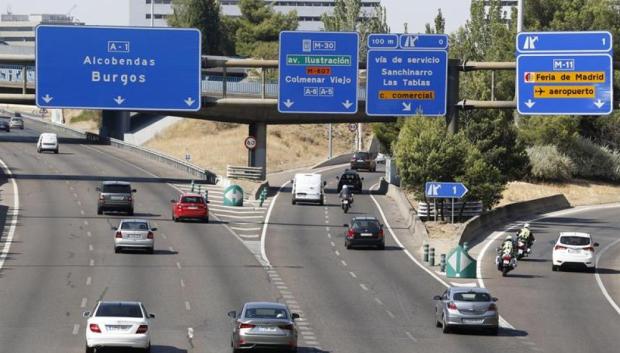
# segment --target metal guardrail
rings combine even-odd
[[[161,153],[147,148],[127,143],[122,140],[102,138],[96,134],[82,131],[68,127],[64,125],[46,121],[33,117],[29,117],[24,115],[24,117],[32,121],[46,125],[47,128],[55,132],[60,133],[74,137],[83,138],[88,142],[111,146],[120,149],[130,151],[139,155],[144,158],[157,161],[170,166],[176,169],[187,173],[210,184],[216,184],[219,177],[215,174],[196,165],[187,162]]]
[[[463,206],[463,202],[454,202],[454,213],[455,217],[461,216],[461,218],[469,218],[480,215],[482,214],[483,208],[482,202],[478,201],[465,202],[462,214],[461,209]],[[436,212],[438,216],[441,214],[442,204],[438,202],[437,205],[437,209],[435,209],[435,203],[419,202],[417,211],[419,217],[428,220],[434,219]],[[443,205],[444,216],[449,218],[452,211],[452,202],[444,202]]]
[[[257,180],[265,180],[265,172],[264,168],[260,167],[249,167],[235,166],[227,165],[227,177],[230,178],[244,179]]]

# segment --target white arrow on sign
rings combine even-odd
[[[183,101],[189,106],[192,106],[195,101],[196,100],[194,100],[190,97],[189,97]]]
[[[606,102],[604,102],[600,99],[599,99],[595,102],[594,103],[599,109],[602,108],[605,103]]]
[[[229,199],[230,200],[234,203],[236,203],[243,198],[242,193],[241,194],[237,188],[230,190],[225,194],[225,198]]]
[[[403,107],[403,111],[411,111],[411,103],[402,102]]]
[[[120,105],[126,100],[123,98],[119,95],[120,96],[118,96],[113,100],[119,105]]]
[[[295,103],[289,99],[287,99],[284,103],[284,105],[288,108],[289,108]]]
[[[46,102],[44,103],[48,103],[53,100],[53,97],[51,96],[48,95],[50,94],[47,94],[41,98]]]
[[[530,99],[527,99],[529,100],[525,102],[525,105],[529,108],[531,108],[537,103],[535,102]]]
[[[342,103],[345,108],[348,109],[354,104],[352,103],[347,99],[346,101]]]

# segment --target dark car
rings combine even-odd
[[[131,216],[134,214],[134,205],[133,194],[137,191],[131,188],[130,183],[121,181],[105,181],[96,189],[99,193],[97,212],[100,215],[107,211],[111,211],[124,212]]]
[[[371,156],[369,152],[359,152],[355,152],[352,157],[350,163],[350,169],[356,170],[361,169],[367,170],[371,172],[376,172],[376,162]]]
[[[0,115],[0,130],[3,130],[7,132],[10,132],[10,122],[9,118],[1,117]]]
[[[348,250],[357,245],[374,246],[382,250],[385,248],[385,244],[383,226],[375,217],[356,217],[351,220],[351,225],[345,224],[344,226],[348,227],[345,237],[345,246]]]
[[[336,178],[339,180],[337,188],[337,192],[341,192],[343,185],[349,185],[349,188],[351,188],[352,192],[361,193],[362,191],[362,181],[364,178],[359,176],[359,174],[355,171],[350,170],[346,170],[341,176]]]

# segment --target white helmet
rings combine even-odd
[[[505,240],[512,240],[512,236],[511,235],[507,235],[505,238]]]
[[[346,185],[343,185],[342,189],[348,189],[349,186],[345,184]]]
[[[530,224],[529,223],[525,223],[523,227],[524,228],[528,228],[529,230]]]

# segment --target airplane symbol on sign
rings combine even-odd
[[[537,88],[539,89],[534,92],[538,93],[538,95],[542,95],[545,91],[541,88]]]
[[[537,48],[535,48],[535,44],[539,39],[539,37],[537,36],[527,36],[524,45],[524,50],[532,50]]]

